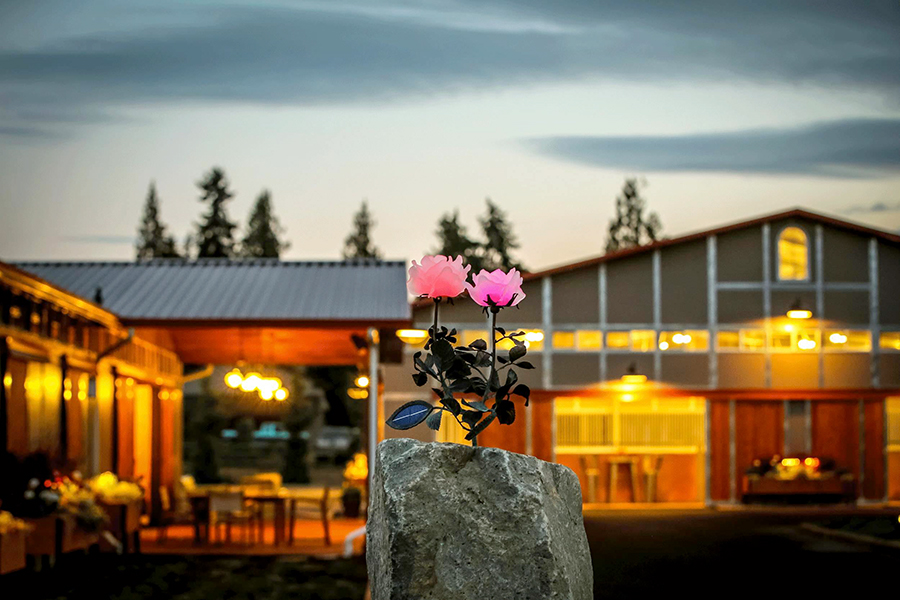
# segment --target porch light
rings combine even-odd
[[[527,331],[524,336],[524,340],[527,342],[539,342],[543,341],[544,337],[543,332],[537,331]]]
[[[847,336],[838,332],[830,334],[829,341],[834,344],[843,344],[847,342],[848,338]]]
[[[401,329],[396,331],[396,334],[399,339],[405,343],[415,345],[423,342],[428,336],[428,331],[421,329]]]
[[[641,384],[646,383],[647,379],[647,375],[637,374],[627,374],[623,375],[621,379],[623,383],[630,384]]]
[[[816,344],[815,340],[809,339],[800,339],[797,343],[798,348],[802,350],[812,350],[816,348]]]
[[[241,389],[246,392],[250,392],[258,389],[258,386],[262,379],[258,373],[249,373],[243,380],[240,385]]]
[[[226,384],[229,388],[235,389],[241,386],[243,381],[243,377],[239,370],[235,369],[226,374],[224,380]]]
[[[804,308],[799,297],[789,309],[786,314],[787,317],[793,319],[808,319],[812,317],[812,311]]]
[[[260,398],[264,401],[270,401],[274,398],[274,394],[271,390],[265,389],[267,390],[260,390],[259,393]]]
[[[281,387],[274,392],[274,396],[277,401],[285,401],[289,394],[286,388]]]
[[[359,388],[364,388],[368,387],[370,381],[368,376],[364,375],[360,375],[354,380],[355,385]]]

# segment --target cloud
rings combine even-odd
[[[880,93],[900,103],[900,11],[894,2],[778,2],[763,0],[742,6],[718,2],[624,2],[432,0],[428,2],[307,2],[230,5],[169,3],[139,4],[142,10],[118,11],[94,0],[82,16],[69,10],[58,29],[50,16],[43,20],[33,16],[27,40],[15,33],[16,18],[0,25],[0,40],[7,33],[15,42],[0,43],[0,98],[14,124],[52,122],[55,111],[67,115],[57,126],[66,126],[79,111],[96,116],[135,103],[199,100],[310,105],[342,103],[384,103],[485,89],[565,81],[638,81],[642,82],[753,81],[790,85],[841,86]],[[18,20],[28,21],[25,9],[19,8]]]
[[[847,208],[844,212],[848,214],[861,213],[876,213],[900,211],[900,201],[892,202],[886,202],[878,201],[873,203],[859,204]]]
[[[845,177],[872,177],[900,171],[900,119],[859,119],[818,123],[797,128],[752,130],[722,133],[668,136],[569,136],[532,139],[523,143],[541,153],[569,161],[596,167],[646,172],[716,172],[811,175]]]

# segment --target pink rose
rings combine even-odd
[[[472,266],[463,266],[463,257],[457,256],[452,260],[446,256],[439,255],[435,256],[424,256],[421,260],[421,266],[414,261],[409,269],[408,288],[409,293],[415,296],[426,296],[430,298],[447,298],[459,296],[465,289],[468,273]]]
[[[523,277],[515,268],[506,273],[498,269],[491,272],[483,270],[473,277],[474,285],[466,284],[470,296],[476,303],[482,306],[491,306],[491,300],[496,307],[516,306],[525,296],[522,290]]]

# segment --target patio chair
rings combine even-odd
[[[255,511],[249,508],[246,503],[242,491],[211,491],[209,497],[209,507],[212,519],[211,523],[217,539],[221,539],[219,535],[220,525],[225,525],[225,542],[231,544],[231,531],[232,525],[244,525],[245,539],[249,544],[253,542],[252,528],[256,517]]]
[[[293,511],[290,518],[289,544],[293,544],[294,538],[294,520],[297,518],[316,519],[320,519],[322,523],[325,545],[330,546],[332,542],[331,540],[330,523],[334,513],[334,508],[332,505],[332,498],[329,487],[324,487],[321,498],[294,498],[292,503]]]
[[[168,537],[168,528],[174,525],[193,525],[193,517],[189,506],[186,511],[177,506],[173,506],[167,486],[160,486],[159,491],[160,505],[162,513],[160,519],[157,540],[160,544],[166,542]]]

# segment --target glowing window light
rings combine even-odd
[[[365,388],[369,386],[370,381],[368,376],[364,375],[360,375],[354,380],[355,385],[359,388]]]
[[[623,375],[621,379],[623,383],[630,384],[644,384],[647,380],[647,376],[642,374],[627,374]]]
[[[396,336],[405,343],[414,345],[422,343],[428,338],[428,331],[421,329],[401,329],[396,331]]]
[[[12,384],[12,376],[9,372],[4,375],[3,383],[6,388],[10,388]]]
[[[544,340],[544,335],[542,331],[527,331],[524,337],[525,341],[532,342],[540,342]]]
[[[368,399],[368,390],[361,388],[353,388],[349,388],[347,391],[348,396],[352,399],[357,400]]]
[[[282,386],[282,381],[276,377],[270,378],[262,378],[257,385],[257,389],[261,392],[269,392],[273,393]]]
[[[227,386],[233,389],[240,387],[243,381],[243,377],[239,370],[232,370],[225,376],[224,380]]]
[[[275,393],[268,389],[260,390],[259,393],[260,398],[264,401],[271,401],[274,397]]]
[[[556,331],[552,333],[552,347],[563,349],[570,348],[574,348],[575,344],[575,332],[571,331]]]
[[[277,401],[285,401],[288,397],[289,394],[286,388],[280,388],[274,392],[274,396]]]
[[[829,341],[834,344],[843,344],[847,342],[848,337],[842,333],[836,332],[829,335]]]
[[[778,273],[779,280],[793,281],[809,279],[809,265],[808,238],[806,233],[798,227],[787,227],[781,231],[778,240],[778,258],[779,262]]]
[[[662,341],[664,342],[660,342],[659,347],[661,350],[665,350],[669,348],[669,346],[668,342]]]
[[[816,344],[815,340],[809,339],[802,339],[797,342],[798,348],[802,350],[812,350],[816,348]]]
[[[781,462],[782,465],[786,467],[794,467],[799,466],[801,462],[799,458],[784,458]]]

